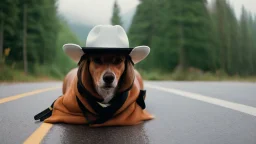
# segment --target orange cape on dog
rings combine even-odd
[[[130,90],[126,92],[126,98],[123,104],[113,114],[110,118],[104,121],[100,122],[92,122],[97,121],[99,114],[92,107],[84,95],[81,95],[77,87],[79,79],[79,70],[81,70],[81,79],[82,83],[87,90],[96,98],[100,98],[92,89],[91,79],[89,75],[85,74],[88,70],[89,63],[86,60],[80,63],[80,67],[77,74],[77,69],[72,70],[66,77],[63,84],[63,95],[56,100],[52,106],[48,109],[35,116],[36,120],[40,119],[47,123],[58,123],[81,124],[88,124],[93,127],[104,126],[112,126],[131,125],[135,125],[140,123],[143,121],[155,118],[147,112],[143,107],[144,101],[145,96],[140,95],[140,90],[143,89],[143,85],[142,80],[138,72],[136,72],[130,62],[127,65],[126,74],[132,74],[134,78],[132,81],[130,76],[124,77],[124,87],[121,91],[130,87]],[[84,107],[88,112],[82,111]],[[140,100],[138,103],[138,98]]]

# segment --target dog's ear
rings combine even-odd
[[[92,81],[91,76],[89,72],[89,58],[88,58],[84,59],[85,60],[79,62],[79,67],[78,78],[80,78],[85,88],[87,89],[88,85],[91,85]]]
[[[79,65],[78,74],[77,72],[78,80],[79,78],[85,88],[88,90],[89,86],[92,85],[92,80],[91,76],[89,72],[89,58],[84,58],[86,59],[80,60]]]
[[[120,87],[119,92],[122,92],[128,90],[132,87],[134,81],[135,75],[134,67],[133,63],[130,58],[126,58],[125,64],[125,68],[124,73],[123,73],[119,82],[120,83]]]
[[[90,60],[88,56],[87,58],[86,58],[82,60],[80,60],[79,65],[79,69],[77,74],[78,78],[79,79],[81,80],[83,85],[86,90],[96,97],[96,98],[101,99],[101,98],[97,93],[94,87],[94,84],[89,70]]]

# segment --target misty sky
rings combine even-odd
[[[113,5],[115,0],[59,0],[58,4],[59,6],[59,13],[60,13],[65,16],[65,17],[68,21],[72,21],[77,23],[81,23],[94,25],[99,24],[109,24],[112,13]],[[229,0],[231,4],[234,8],[237,16],[239,16],[241,12],[241,10],[242,4],[248,10],[255,14],[256,14],[256,0]],[[139,0],[118,0],[118,3],[121,9],[121,14],[124,14],[128,12],[139,4]],[[213,0],[208,0],[211,1]]]

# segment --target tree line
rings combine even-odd
[[[209,6],[206,0],[160,0],[141,0],[134,17],[128,33],[131,47],[139,45],[149,45],[151,48],[151,53],[146,59],[137,65],[138,68],[149,71],[158,70],[165,72],[183,71],[187,71],[192,68],[213,72],[222,71],[230,75],[238,75],[247,76],[256,74],[256,17],[242,7],[241,17],[237,18],[231,5],[225,0],[215,0],[213,4]],[[23,1],[15,0],[2,0],[0,4],[0,72],[2,68],[1,64],[4,60],[4,64],[15,69],[24,69],[24,60],[26,60],[28,73],[34,74],[41,73],[48,73],[52,75],[60,77],[67,73],[75,65],[63,52],[61,48],[64,43],[81,43],[69,28],[66,22],[57,13],[56,0],[27,0]],[[119,13],[121,12],[116,1],[113,8],[113,16],[111,19],[112,24],[122,24]]]
[[[79,43],[79,41],[73,33],[69,29],[66,22],[57,13],[56,0],[26,0],[22,1],[18,0],[2,0],[0,4],[0,58],[2,62],[3,58],[5,65],[9,65],[15,69],[23,69],[31,74],[42,73],[46,71],[51,75],[60,76],[67,72],[74,64],[63,52],[61,48],[63,44],[68,42]],[[4,53],[9,50],[8,56]],[[27,66],[23,67],[27,62]],[[46,67],[43,70],[42,67]]]
[[[132,46],[143,45],[149,45],[151,48],[151,53],[145,60],[138,64],[138,68],[150,71],[151,70],[159,70],[164,72],[183,71],[188,71],[191,67],[205,71],[215,72],[219,71],[224,72],[230,75],[238,75],[247,76],[256,74],[256,17],[249,12],[243,7],[241,17],[237,18],[231,5],[225,0],[215,0],[213,4],[209,5],[206,0],[160,0],[141,0],[141,2],[138,6],[129,31],[129,38]]]

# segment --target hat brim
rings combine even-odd
[[[77,63],[78,63],[80,59],[84,54],[83,50],[82,49],[79,45],[75,44],[65,44],[64,46],[63,44],[63,49],[64,51],[71,59]]]
[[[133,49],[130,53],[131,54],[129,54],[134,64],[136,64],[143,60],[144,59],[148,56],[150,52],[150,48],[147,46],[138,46],[134,48]]]
[[[146,58],[150,52],[150,48],[147,46],[138,46],[134,48],[101,48],[83,47],[78,46],[80,45],[74,44],[67,44],[63,45],[63,47],[64,52],[74,61],[77,63],[78,63],[80,59],[85,53],[90,54],[99,54],[108,53],[125,54],[129,54],[134,64],[135,64]]]

